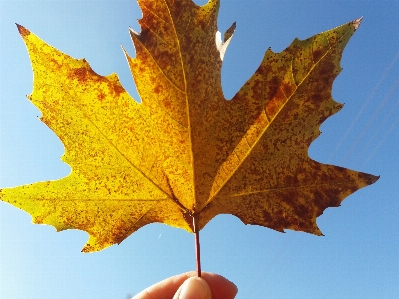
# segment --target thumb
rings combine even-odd
[[[210,288],[207,282],[203,279],[199,277],[190,277],[182,284],[178,290],[173,298],[174,299],[212,299],[211,289]]]

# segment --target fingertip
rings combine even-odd
[[[213,299],[214,298],[234,299],[238,292],[238,288],[237,287],[234,283],[222,276],[217,274],[205,272],[202,273],[202,278],[207,282],[212,292]]]
[[[174,299],[212,299],[212,293],[210,288],[207,282],[203,279],[199,277],[190,277],[183,283],[177,292],[174,297]]]

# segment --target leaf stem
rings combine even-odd
[[[201,271],[200,252],[200,242],[199,238],[198,221],[198,215],[193,215],[193,225],[195,236],[195,246],[196,262],[196,266],[197,276],[200,277],[201,277]]]

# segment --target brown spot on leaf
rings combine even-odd
[[[88,72],[86,67],[82,67],[80,68],[72,69],[71,72],[71,76],[70,74],[71,79],[76,79],[80,82],[82,83],[86,81],[87,79]]]
[[[105,92],[100,92],[100,93],[97,98],[98,98],[98,99],[101,103],[106,97],[107,96],[103,93]]]
[[[324,53],[322,50],[323,49],[317,49],[313,51],[313,59],[314,63],[318,62],[320,60]]]
[[[121,94],[125,92],[125,89],[119,84],[113,84],[113,90],[115,94],[116,98],[117,97]]]

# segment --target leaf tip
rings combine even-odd
[[[317,225],[318,224],[314,223],[313,227],[313,231],[312,229],[311,233],[317,236],[325,236],[321,231]]]
[[[234,22],[226,31],[224,34],[224,42],[227,42],[233,35],[235,31],[236,27],[236,22]]]
[[[132,34],[136,36],[139,36],[140,34],[140,33],[136,31],[130,27],[129,26],[129,30],[130,34]]]
[[[81,252],[84,253],[90,253],[94,251],[97,251],[88,243],[82,248]]]
[[[379,174],[378,176],[372,175],[371,182],[371,184],[373,184],[377,181],[379,180],[380,176]]]
[[[363,19],[363,16],[357,19],[352,21],[351,23],[354,27],[355,30],[357,30],[361,23]]]
[[[16,23],[15,23],[20,34],[23,38],[27,36],[31,33],[29,30],[22,26]]]
[[[128,55],[128,54],[124,46],[121,44],[121,47],[123,52],[125,56]]]

